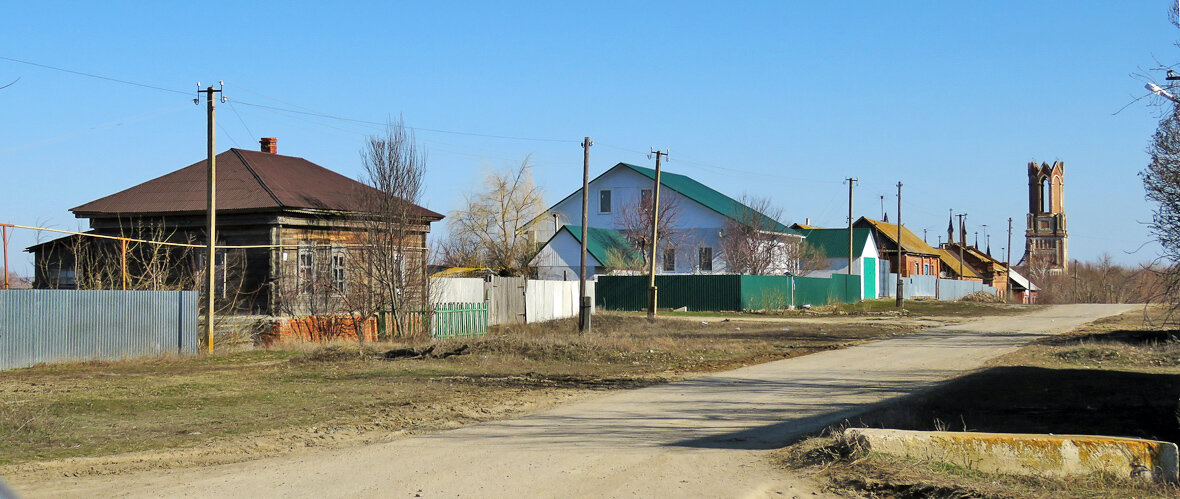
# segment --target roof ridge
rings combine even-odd
[[[285,206],[262,178],[253,168],[243,155],[240,153],[242,149],[234,148],[229,149],[240,159],[247,170],[265,191],[275,202],[277,206],[281,207],[285,207]]]

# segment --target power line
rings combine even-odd
[[[59,71],[83,76],[136,86],[167,92],[188,95],[190,92],[171,89],[109,77],[101,75],[52,66],[8,57],[0,55],[0,59],[43,68]]]

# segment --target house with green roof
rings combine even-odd
[[[580,271],[581,226],[565,225],[544,245],[530,264],[537,269],[538,278],[544,280],[578,280]],[[643,261],[641,256],[618,230],[587,227],[587,270],[588,278],[604,273],[610,268],[625,267],[640,267]]]
[[[848,274],[850,249],[852,258],[852,274],[861,276],[862,299],[870,299],[877,298],[880,256],[873,231],[863,228],[853,228],[851,242],[848,228],[809,228],[798,231],[805,237],[805,242],[819,252],[824,260],[824,267],[817,269],[808,269],[805,275],[809,277],[828,277],[834,274]]]
[[[800,239],[798,232],[735,199],[705,185],[690,177],[664,170],[661,175],[660,211],[676,213],[667,228],[661,227],[656,259],[657,273],[682,274],[727,273],[722,247],[723,232],[736,223],[792,238]],[[653,169],[625,163],[618,163],[589,182],[588,228],[611,231],[598,234],[616,243],[625,241],[628,228],[634,228],[637,209],[651,196],[655,174]],[[572,237],[573,233],[563,229],[571,224],[581,225],[582,208],[581,203],[582,194],[579,188],[538,216],[526,229],[533,241],[544,246],[534,261],[542,279],[577,278],[580,247],[571,247],[569,243],[579,238]],[[602,260],[607,254],[592,257],[606,270],[616,267]],[[588,271],[588,278],[602,272]],[[590,236],[589,246],[598,236]]]

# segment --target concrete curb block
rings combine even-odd
[[[871,451],[948,463],[970,469],[986,472],[1056,477],[1083,475],[1104,472],[1119,476],[1178,483],[1178,445],[1169,442],[1102,436],[910,431],[886,429],[850,428],[844,432],[845,437],[859,440]]]

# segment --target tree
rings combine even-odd
[[[1144,183],[1147,199],[1157,204],[1149,228],[1162,247],[1161,264],[1158,269],[1162,288],[1161,298],[1168,303],[1173,312],[1180,310],[1180,109],[1174,107],[1160,122],[1148,151],[1151,159],[1149,165],[1140,175]]]
[[[453,255],[470,263],[478,263],[503,275],[516,276],[527,274],[529,262],[539,248],[530,243],[525,232],[529,223],[538,217],[545,208],[542,190],[534,184],[528,156],[516,168],[486,171],[480,189],[466,195],[463,208],[452,213],[448,224],[450,240]]]
[[[783,214],[782,209],[775,206],[769,198],[751,198],[743,197],[741,201],[744,208],[738,219],[726,219],[721,242],[723,256],[728,271],[741,274],[760,275],[789,274],[804,275],[827,267],[826,258],[820,250],[809,244],[798,235],[786,232],[779,220]]]
[[[636,259],[634,253],[611,254],[606,265],[621,270],[635,270],[645,272],[649,269],[652,241],[653,200],[649,190],[645,190],[636,202],[620,206],[614,217],[615,225],[639,255]],[[681,212],[678,198],[670,196],[660,198],[658,217],[658,243],[661,248],[673,250],[685,242],[686,233],[678,227]]]
[[[388,312],[393,320],[392,327],[399,334],[421,334],[427,322],[424,318],[429,299],[429,281],[426,274],[426,234],[429,222],[421,215],[419,205],[421,201],[426,163],[425,153],[419,150],[414,136],[400,119],[388,125],[384,135],[370,136],[361,153],[363,172],[362,182],[368,186],[361,198],[364,204],[360,233],[353,251],[348,252],[350,274],[347,279],[348,285],[341,293],[359,340],[363,338],[363,327],[381,312]]]

